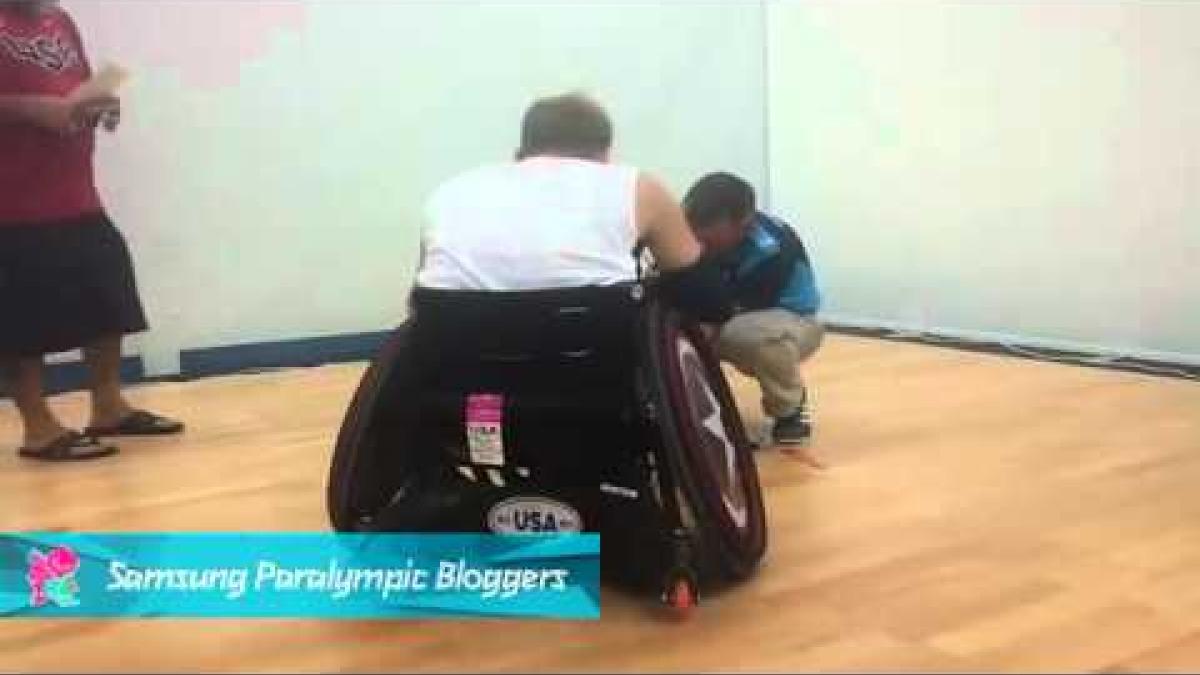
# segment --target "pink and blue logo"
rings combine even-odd
[[[76,597],[80,590],[75,575],[80,566],[79,556],[69,547],[61,546],[51,549],[47,554],[35,549],[30,552],[28,559],[29,567],[27,577],[30,587],[30,604],[36,608],[51,604],[62,608],[79,606],[79,601]]]

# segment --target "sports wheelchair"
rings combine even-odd
[[[655,281],[623,285],[515,292],[414,290],[409,320],[390,336],[359,384],[337,439],[328,484],[328,511],[335,530],[358,532],[500,532],[577,531],[601,533],[601,572],[606,581],[637,591],[659,593],[668,607],[685,615],[696,603],[699,592],[742,580],[753,574],[766,550],[766,517],[752,448],[717,357],[696,326],[666,304]]]

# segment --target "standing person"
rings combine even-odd
[[[133,407],[122,394],[120,376],[122,336],[147,329],[126,242],[106,215],[94,182],[93,167],[94,137],[98,125],[115,132],[120,122],[120,99],[105,93],[78,93],[92,75],[77,28],[65,10],[49,0],[8,0],[0,3],[0,362],[9,374],[10,388],[25,430],[20,455],[32,459],[54,461],[90,459],[115,454],[116,448],[99,440],[105,436],[168,434],[182,432],[183,424]],[[82,348],[90,371],[91,423],[82,433],[67,428],[48,406],[43,393],[43,356]]]
[[[812,433],[808,395],[799,366],[819,349],[825,331],[817,316],[821,300],[808,252],[791,227],[781,220],[758,210],[753,186],[741,178],[728,173],[714,173],[701,178],[685,195],[684,206],[689,222],[706,249],[724,268],[736,309],[736,315],[720,328],[716,338],[719,355],[747,375],[758,379],[763,395],[762,402],[766,414],[774,419],[773,441],[780,446],[806,445]]]

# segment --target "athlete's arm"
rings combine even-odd
[[[679,204],[665,187],[653,177],[643,175],[638,178],[637,193],[637,221],[642,238],[662,272],[662,288],[667,301],[701,323],[725,323],[733,313],[732,303],[719,270],[714,261],[704,255],[704,248],[692,231]]]
[[[695,263],[703,255],[703,248],[689,227],[681,207],[669,191],[657,178],[641,173],[637,180],[636,199],[636,220],[643,241],[652,254],[658,266],[664,271],[680,269]]]

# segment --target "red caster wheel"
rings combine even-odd
[[[693,585],[688,579],[678,579],[671,584],[664,595],[664,602],[673,620],[680,621],[687,620],[693,613],[697,604],[697,596]]]

